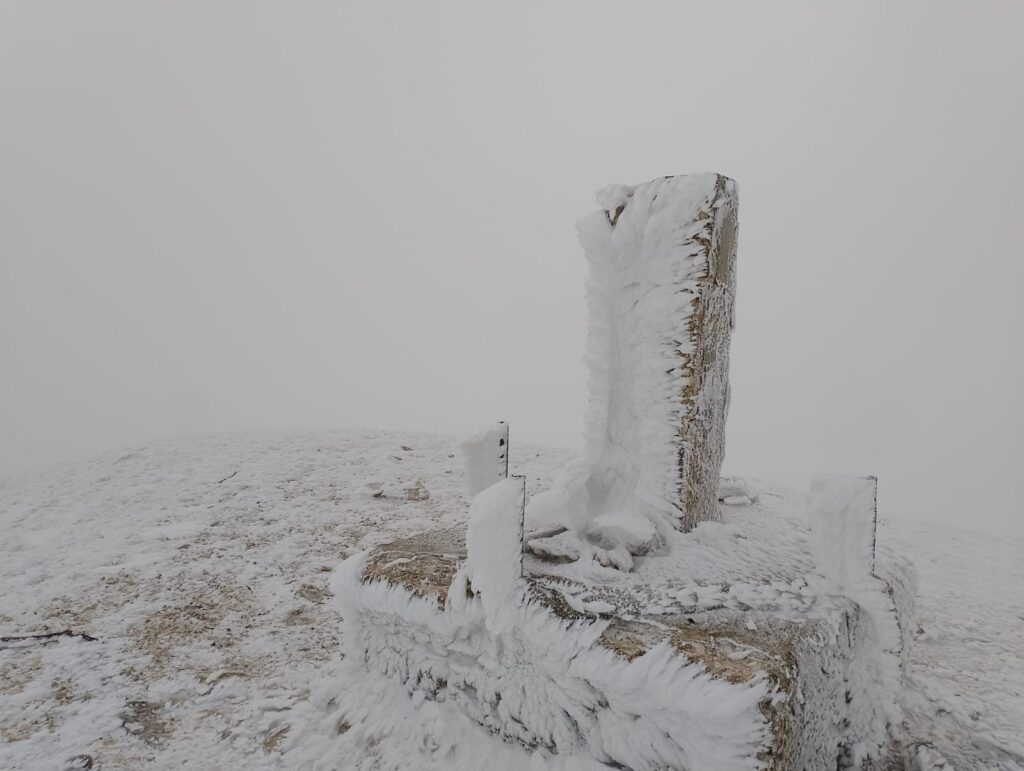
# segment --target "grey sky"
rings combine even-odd
[[[0,474],[178,433],[262,427],[382,426],[465,433],[504,417],[520,443],[579,444],[585,403],[583,261],[572,223],[593,208],[596,187],[688,171],[715,170],[738,179],[741,191],[738,312],[726,470],[802,486],[814,470],[878,473],[884,514],[1024,533],[1024,352],[1024,216],[1024,4],[1016,2],[815,3],[518,3],[0,2]]]

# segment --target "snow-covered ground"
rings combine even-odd
[[[0,643],[0,767],[13,769],[248,768],[330,767],[338,733],[317,722],[339,652],[339,618],[329,602],[329,579],[343,556],[413,532],[462,522],[468,509],[456,439],[419,434],[351,431],[234,434],[170,440],[0,482],[0,636],[7,638],[67,630],[74,635],[48,639],[6,639]],[[883,499],[878,540],[913,558],[919,574],[918,622],[909,690],[903,697],[912,735],[922,742],[921,763],[941,757],[958,769],[1024,769],[1024,543],[970,531],[913,525],[887,518]],[[511,470],[527,476],[529,495],[548,488],[560,468],[575,457],[571,451],[517,446],[512,435]],[[486,751],[488,766],[514,768],[526,761],[515,751],[476,731],[453,749],[447,767],[480,768]],[[395,756],[384,748],[369,747],[366,766]],[[801,493],[775,489],[797,511],[804,505]]]

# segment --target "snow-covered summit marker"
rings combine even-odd
[[[806,524],[787,520],[742,479],[720,484],[734,297],[737,199],[735,182],[716,174],[698,174],[606,188],[598,195],[602,209],[578,223],[588,261],[590,409],[587,419],[586,458],[546,491],[537,491],[524,515],[525,481],[508,475],[507,426],[500,424],[463,444],[467,491],[473,496],[468,524],[402,538],[348,559],[333,587],[344,622],[342,678],[351,694],[392,691],[400,708],[420,711],[434,727],[420,744],[430,761],[444,761],[449,726],[478,727],[522,749],[524,764],[574,758],[610,767],[782,771],[879,768],[901,719],[896,700],[908,647],[913,591],[908,566],[874,551],[874,497],[867,506],[862,480],[816,489],[812,538]],[[342,694],[331,703],[350,744],[375,743],[398,730],[389,713],[358,696]]]

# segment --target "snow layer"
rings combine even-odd
[[[578,222],[579,236],[589,264],[588,284],[589,331],[585,358],[589,369],[590,402],[586,422],[586,471],[568,484],[569,514],[577,532],[585,533],[587,520],[608,515],[637,515],[649,518],[663,530],[692,527],[696,522],[717,516],[716,486],[724,448],[724,426],[728,395],[728,343],[733,307],[736,183],[714,174],[696,174],[659,179],[634,187],[610,186],[597,195],[602,209]]]
[[[597,767],[592,757],[523,752],[433,701],[414,702],[405,686],[384,676],[353,679],[342,646],[329,581],[341,557],[420,531],[460,524],[469,508],[454,439],[409,433],[325,431],[231,435],[177,439],[0,481],[0,635],[24,635],[67,628],[99,639],[63,638],[52,644],[0,643],[0,767],[14,769],[73,768],[72,758],[86,754],[102,769],[334,768],[407,767],[447,769],[512,769]],[[914,558],[919,574],[917,622],[908,655],[910,684],[899,697],[918,768],[1024,770],[1024,567],[1020,540],[887,519],[883,508],[877,533],[880,561],[890,549]],[[718,601],[758,601],[755,593],[722,592],[717,551],[750,556],[765,513],[792,525],[787,538],[795,552],[808,553],[804,495],[748,481],[745,488],[763,505],[728,508],[722,522],[700,525],[690,535],[707,549],[682,548],[681,561],[694,563],[668,601],[711,607]],[[554,487],[573,452],[526,447],[513,459],[531,494]],[[359,742],[336,718],[343,699],[388,714],[377,741]],[[421,478],[431,494],[425,501],[367,496],[362,487],[370,479],[402,489]],[[799,608],[806,602],[803,590],[783,587],[774,596]],[[636,577],[591,564],[596,576],[628,581]],[[753,559],[747,577],[767,576],[772,567]]]

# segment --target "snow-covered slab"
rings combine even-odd
[[[904,562],[879,559],[877,596],[857,600],[830,592],[816,575],[806,528],[758,503],[724,510],[720,520],[674,536],[669,555],[638,559],[634,572],[605,568],[593,560],[544,559],[527,552],[522,579],[516,579],[515,560],[501,557],[517,547],[518,482],[509,479],[474,500],[469,529],[490,533],[485,549],[467,552],[458,527],[380,547],[347,562],[334,586],[343,618],[347,677],[373,684],[378,677],[393,681],[417,703],[431,703],[528,750],[556,756],[577,755],[629,768],[752,769],[862,768],[882,755],[897,717],[893,687],[900,686],[902,646],[911,611],[912,578]],[[342,699],[337,713],[369,742],[380,718],[366,702]],[[471,576],[483,568],[493,577],[478,587]]]

